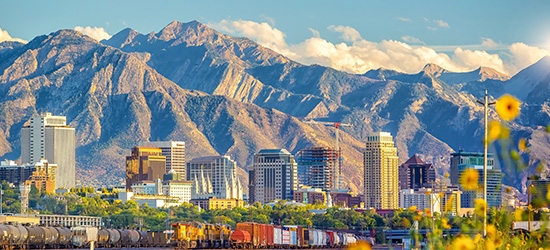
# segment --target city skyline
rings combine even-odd
[[[470,71],[482,66],[492,67],[510,76],[550,53],[550,28],[545,24],[550,22],[550,15],[545,11],[550,5],[547,1],[527,1],[523,2],[503,1],[497,6],[489,2],[466,1],[455,4],[431,1],[423,3],[395,1],[384,2],[352,1],[335,6],[323,1],[282,2],[278,5],[248,1],[239,1],[235,3],[217,3],[213,10],[211,2],[186,2],[168,1],[161,4],[142,1],[92,2],[77,2],[65,1],[36,3],[18,1],[5,3],[0,14],[0,40],[11,40],[28,41],[37,36],[63,29],[76,29],[99,40],[108,38],[125,28],[132,28],[144,34],[158,31],[167,24],[175,20],[183,22],[198,20],[223,33],[241,37],[245,36],[292,59],[305,64],[320,64],[349,72],[360,73],[381,67],[412,73],[418,72],[426,63],[435,63],[451,71]],[[34,25],[24,25],[29,22]]]

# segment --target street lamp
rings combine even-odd
[[[495,104],[497,102],[493,102],[489,103],[488,98],[488,93],[487,88],[485,91],[484,102],[482,102],[478,100],[477,103],[484,105],[484,157],[484,161],[483,172],[484,170],[483,179],[483,198],[485,202],[484,216],[483,227],[483,236],[485,237],[486,235],[487,219],[487,210],[488,206],[487,199],[487,177],[488,145],[488,106],[491,105]]]

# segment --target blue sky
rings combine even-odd
[[[4,1],[0,10],[0,40],[30,40],[36,36],[67,28],[76,29],[98,39],[107,38],[128,26],[142,33],[157,32],[173,20],[184,22],[198,20],[226,34],[249,37],[261,44],[305,64],[315,63],[350,72],[361,73],[367,70],[382,67],[413,73],[418,71],[428,62],[435,63],[453,71],[469,71],[481,66],[488,66],[511,75],[550,53],[550,1],[326,1],[166,1],[100,1],[30,1]]]

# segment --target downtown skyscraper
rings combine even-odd
[[[398,198],[399,200],[398,171],[398,164],[397,149],[394,144],[391,134],[387,132],[379,132],[371,134],[367,137],[366,147],[364,153],[364,185],[365,207],[379,209],[394,209],[399,207]]]
[[[21,133],[21,156],[23,164],[34,164],[39,162],[43,159],[47,159],[50,164],[57,164],[57,169],[56,174],[55,189],[62,188],[73,188],[76,184],[76,160],[75,156],[76,150],[75,133],[75,129],[67,125],[65,116],[54,116],[50,113],[45,113],[32,117],[29,122],[29,125],[22,128]]]
[[[298,189],[297,164],[293,156],[285,149],[263,149],[255,154],[253,166],[249,171],[249,180],[250,203],[257,202],[265,203],[276,200],[292,200],[294,197],[294,191]]]

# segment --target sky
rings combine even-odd
[[[417,73],[428,63],[434,63],[448,70],[458,72],[474,70],[481,66],[493,68],[510,76],[550,54],[550,1],[544,0],[536,1],[494,0],[432,1],[389,0],[385,1],[356,0],[336,1],[312,0],[289,1],[285,0],[271,1],[244,0],[228,1],[201,0],[197,1],[169,0],[150,1],[132,0],[96,0],[92,1],[54,0],[35,1],[19,0],[0,2],[0,42],[10,40],[26,42],[37,36],[51,33],[61,29],[75,29],[98,40],[107,39],[125,28],[131,28],[145,34],[158,31],[174,20],[185,22],[196,20],[226,34],[241,37],[245,36],[300,63],[324,65],[348,72],[361,74],[371,69],[386,68],[408,73]]]

